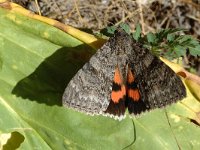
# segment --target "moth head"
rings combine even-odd
[[[124,53],[126,54],[128,49],[131,49],[132,39],[130,35],[124,31],[125,30],[120,27],[118,27],[115,31],[113,39],[114,39],[114,44],[113,42],[114,48],[114,49],[120,53]]]
[[[119,27],[115,30],[114,34],[115,38],[117,38],[118,40],[122,40],[125,39],[123,40],[128,39],[130,38],[130,36],[123,28]]]

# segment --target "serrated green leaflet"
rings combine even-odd
[[[147,41],[150,43],[154,44],[156,42],[156,38],[155,34],[154,34],[151,32],[147,34]]]
[[[158,109],[134,119],[128,117],[121,122],[101,116],[89,116],[61,106],[61,98],[67,83],[77,71],[89,58],[95,51],[80,41],[61,31],[44,23],[19,15],[13,14],[6,10],[0,9],[0,51],[2,62],[2,69],[0,73],[0,133],[7,133],[16,132],[25,139],[19,145],[19,149],[39,149],[43,150],[54,149],[105,149],[114,150],[126,148],[127,149],[164,149],[168,150],[175,149],[199,149],[200,145],[199,139],[200,135],[200,130],[198,126],[190,122],[188,118],[195,118],[195,112],[200,111],[200,104],[191,96],[183,101],[185,105],[181,103],[176,104],[165,109]]]
[[[130,34],[130,29],[129,25],[125,23],[121,23],[119,26],[123,29],[124,29],[125,32],[129,34]]]
[[[137,42],[138,40],[141,36],[141,28],[139,24],[137,24],[136,29],[137,30],[133,33],[133,37]]]
[[[171,33],[173,34],[168,34],[167,37],[167,41],[169,42],[173,42],[173,41],[175,38],[175,34]]]

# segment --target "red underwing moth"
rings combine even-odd
[[[64,92],[62,101],[64,106],[92,115],[96,115],[100,114],[109,116],[120,120],[124,118],[126,109],[127,109],[131,115],[138,115],[145,111],[163,107],[176,102],[182,99],[186,96],[186,89],[179,76],[174,73],[171,69],[158,58],[150,53],[150,51],[137,42],[121,28],[117,28],[113,37],[110,38],[91,58],[76,74],[69,83]]]

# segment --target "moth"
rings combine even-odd
[[[62,100],[64,106],[92,115],[98,115],[100,114],[112,117],[120,120],[124,118],[126,109],[127,109],[131,115],[138,115],[143,112],[157,108],[161,108],[176,102],[182,99],[186,96],[186,89],[179,76],[174,73],[170,68],[157,57],[151,54],[149,50],[143,47],[143,45],[137,42],[121,28],[117,28],[113,36],[103,45],[77,73],[68,84],[64,92]]]

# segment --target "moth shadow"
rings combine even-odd
[[[35,71],[28,76],[19,81],[14,88],[13,87],[12,94],[13,94],[24,99],[27,99],[32,101],[36,101],[39,103],[44,103],[51,106],[56,105],[61,106],[62,104],[62,96],[65,89],[69,81],[84,64],[86,62],[87,62],[94,52],[91,48],[85,45],[81,45],[73,48],[64,47],[60,49],[59,49],[54,53],[43,61],[35,70]]]

